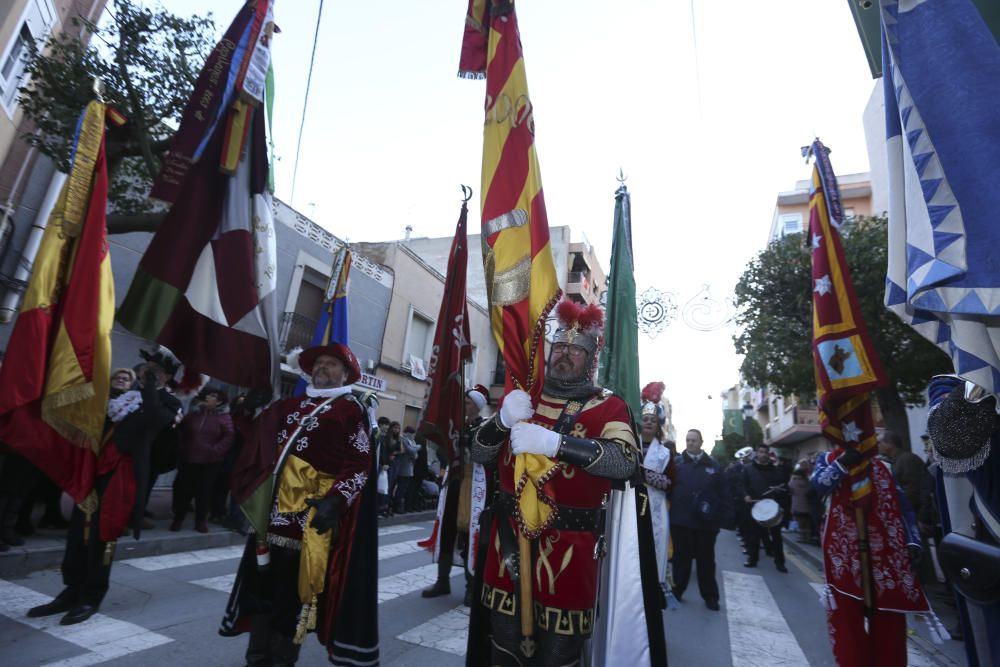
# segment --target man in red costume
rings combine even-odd
[[[595,305],[585,309],[565,300],[556,309],[560,327],[553,337],[541,396],[536,407],[527,393],[516,389],[505,395],[498,414],[485,422],[475,435],[471,449],[474,461],[499,468],[500,491],[494,504],[495,520],[485,545],[487,550],[480,601],[489,610],[491,631],[490,665],[507,666],[577,665],[585,642],[593,631],[599,572],[604,549],[604,505],[615,481],[621,482],[637,475],[639,456],[629,408],[620,398],[592,384],[604,315]],[[534,635],[531,643],[521,639],[519,576],[531,578]],[[520,563],[517,541],[522,534],[532,539],[532,563]],[[525,519],[531,513],[545,518],[534,530],[526,528]],[[517,474],[522,454],[533,455],[523,476]]]
[[[325,646],[334,630],[359,506],[355,501],[367,481],[372,466],[367,413],[359,401],[351,395],[351,385],[360,378],[359,364],[347,345],[335,344],[308,348],[298,357],[301,370],[312,378],[304,396],[295,396],[274,403],[252,422],[235,420],[248,439],[234,472],[233,491],[247,508],[263,489],[271,509],[264,534],[251,534],[230,599],[220,633],[228,637],[251,631],[246,657],[249,666],[285,666],[295,664],[305,632],[314,629]],[[273,472],[275,481],[273,491],[268,485]]]

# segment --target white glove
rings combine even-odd
[[[560,434],[539,425],[526,422],[517,422],[512,428],[510,439],[512,451],[515,455],[524,454],[537,454],[554,458],[559,450],[562,438]]]
[[[535,412],[529,394],[522,390],[513,390],[504,397],[500,410],[500,420],[505,428],[510,429],[516,424],[521,421],[531,418]]]

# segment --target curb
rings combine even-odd
[[[823,574],[823,562],[813,552],[813,550],[804,545],[799,543],[794,539],[783,539],[783,544],[785,548],[794,551],[797,556],[805,560],[819,572]],[[782,538],[785,538],[784,533]]]
[[[245,544],[247,538],[237,532],[224,529],[212,529],[207,535],[188,530],[178,533],[168,533],[163,527],[144,531],[142,539],[137,541],[127,537],[118,541],[115,556],[116,561],[134,558],[169,554]],[[8,552],[0,553],[0,578],[9,580],[23,578],[35,572],[60,568],[65,548],[64,533],[60,533],[59,539],[45,539],[46,545],[30,546],[34,538],[28,538],[27,546],[11,548]],[[436,511],[430,510],[379,518],[378,526],[387,526],[435,520]]]

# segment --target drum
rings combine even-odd
[[[779,504],[774,500],[770,499],[763,499],[754,503],[751,511],[752,517],[756,523],[765,528],[771,528],[780,525],[783,519],[783,511]]]

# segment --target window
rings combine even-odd
[[[411,358],[415,358],[425,362],[428,358],[433,335],[433,322],[429,319],[416,312],[412,312],[407,334],[403,362],[405,367],[412,367]]]
[[[848,221],[855,219],[855,209],[852,207],[848,207],[843,209],[843,213],[844,219]]]
[[[802,213],[795,213],[793,214],[784,214],[780,216],[779,220],[781,237],[796,233],[802,232]]]
[[[17,91],[22,82],[25,66],[24,60],[32,42],[41,41],[46,37],[55,21],[56,14],[49,0],[29,0],[19,23],[9,43],[4,45],[0,62],[0,100],[9,116],[13,116],[16,107]]]

